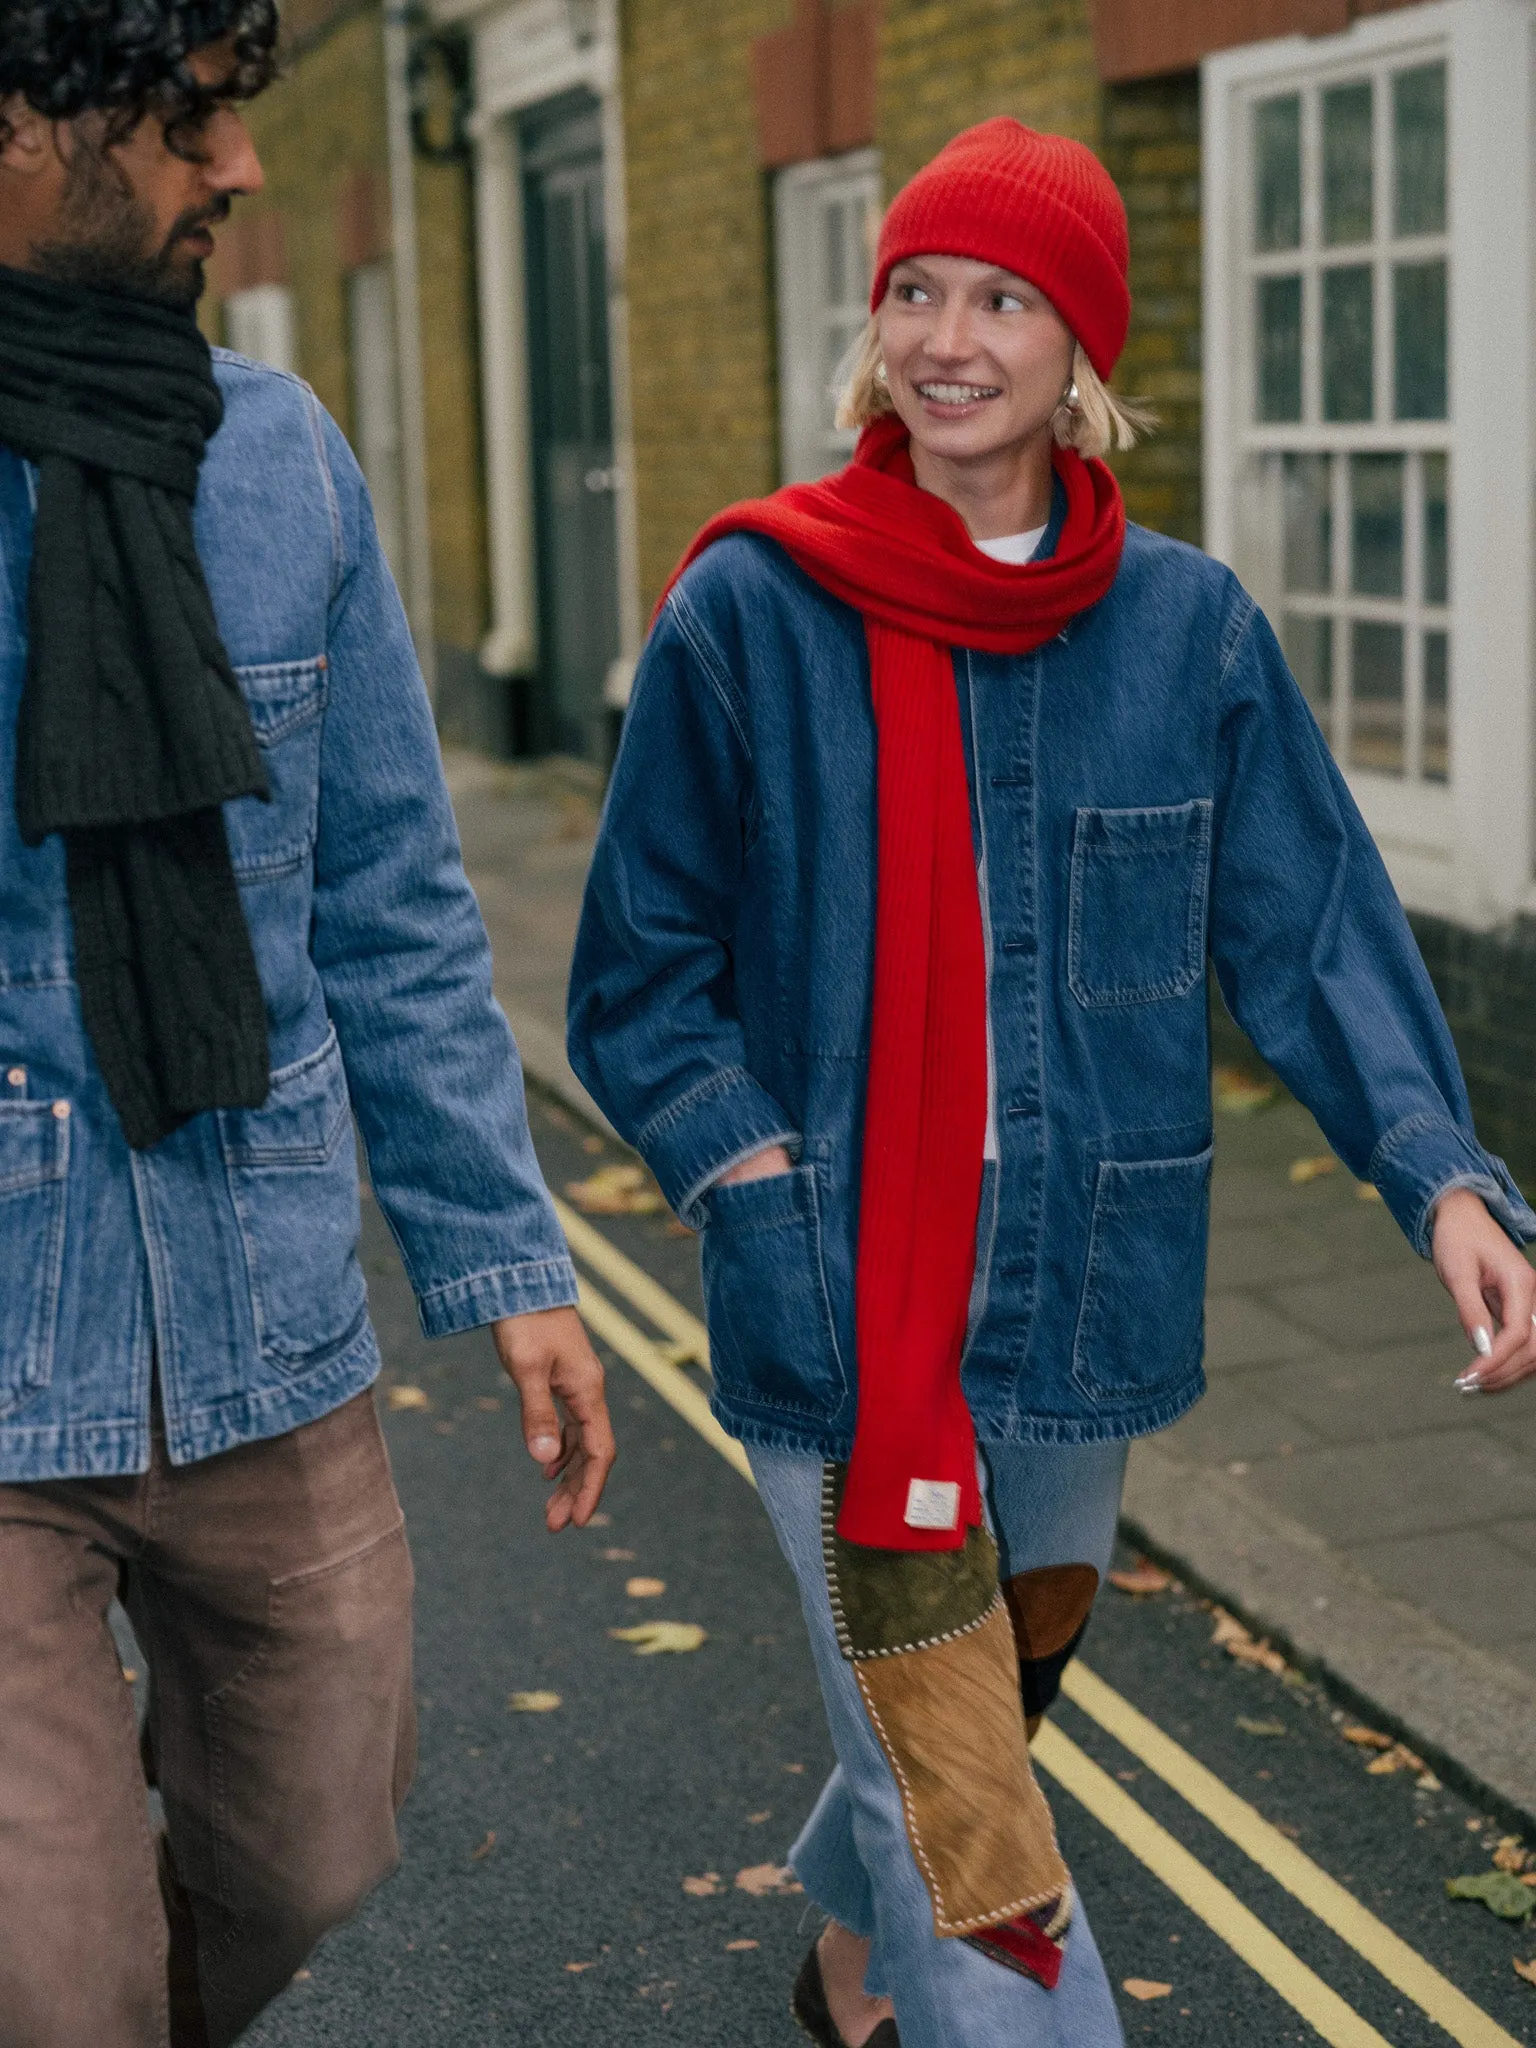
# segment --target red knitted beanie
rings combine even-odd
[[[879,308],[893,265],[910,257],[941,254],[967,257],[1003,267],[1035,284],[1050,299],[1102,378],[1108,379],[1124,344],[1130,319],[1128,222],[1123,202],[1107,171],[1087,147],[1069,138],[1036,132],[1007,117],[996,117],[959,134],[899,192],[887,211],[879,241],[871,309]]]

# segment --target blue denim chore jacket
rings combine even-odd
[[[1202,1311],[1212,1147],[1206,960],[1234,1013],[1356,1174],[1374,1181],[1414,1246],[1427,1252],[1433,1202],[1451,1186],[1474,1187],[1516,1239],[1536,1238],[1536,1221],[1502,1164],[1478,1146],[1453,1045],[1388,877],[1262,615],[1229,573],[1195,550],[1132,527],[1112,591],[1030,657],[955,653],[979,855],[984,856],[1000,1165],[988,1178],[963,1383],[983,1439],[1073,1442],[1139,1435],[1170,1423],[1202,1393]],[[569,1041],[572,1064],[686,1219],[700,1228],[718,1419],[749,1442],[846,1457],[855,1415],[854,1272],[874,931],[874,742],[863,625],[762,537],[730,536],[698,559],[672,593],[641,662],[592,870],[572,982]],[[793,1174],[710,1189],[724,1168],[777,1140],[798,1160]]]
[[[357,1252],[360,1200],[351,1110],[365,1140],[373,1188],[398,1239],[429,1335],[574,1300],[574,1272],[530,1147],[516,1047],[492,996],[488,938],[464,875],[425,692],[358,469],[339,431],[298,380],[221,353],[215,366],[228,411],[203,463],[195,529],[221,629],[248,701],[273,793],[225,806],[231,849],[268,1005],[273,1077],[263,1109],[202,1114],[150,1151],[129,1151],[80,1024],[61,840],[23,847],[14,812],[15,729],[23,675],[34,476],[13,453],[0,448],[0,1481],[134,1473],[149,1462],[152,1363],[158,1370],[169,1454],[184,1463],[319,1417],[372,1382],[379,1364]]]

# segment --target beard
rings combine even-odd
[[[119,168],[97,150],[80,147],[72,163],[54,236],[31,251],[37,271],[56,282],[139,299],[179,312],[193,311],[206,286],[204,263],[182,246],[190,234],[228,219],[232,204],[228,196],[181,215],[161,238],[151,209],[136,196]]]

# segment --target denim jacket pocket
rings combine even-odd
[[[346,1345],[366,1314],[366,1289],[356,1249],[360,1232],[360,1200],[348,1092],[334,1028],[315,1052],[273,1074],[268,1100],[260,1110],[218,1112],[225,1169],[245,1253],[257,1339],[265,1359],[286,1369],[315,1364]]]
[[[1098,1163],[1084,1285],[1073,1355],[1073,1380],[1095,1404],[1139,1403],[1161,1392],[1171,1392],[1198,1370],[1203,1342],[1204,1289],[1212,1147],[1190,1157],[1129,1163],[1103,1159]]]
[[[311,857],[317,834],[321,737],[329,671],[324,655],[307,660],[239,667],[236,671],[268,775],[270,800],[247,796],[224,806],[234,870],[243,881],[260,880],[302,867]]]
[[[716,1391],[726,1402],[780,1416],[825,1419],[836,1413],[845,1398],[846,1380],[835,1336],[824,1267],[817,1167],[805,1164],[784,1173],[711,1188],[702,1199],[706,1218],[701,1237],[703,1283]]]
[[[1083,1007],[1100,1008],[1156,1001],[1185,995],[1204,973],[1209,864],[1213,807],[1211,799],[1196,799],[1177,806],[1115,810],[1079,808],[1075,815],[1070,884],[1068,978],[1072,994]]]
[[[12,1101],[0,1103],[0,1237],[7,1249],[7,1270],[0,1291],[0,1415],[7,1414],[51,1381],[64,1249],[70,1122],[49,1102]]]

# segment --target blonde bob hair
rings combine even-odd
[[[1079,343],[1074,350],[1072,378],[1077,390],[1077,405],[1060,404],[1051,424],[1057,445],[1074,447],[1084,457],[1103,457],[1114,449],[1128,450],[1157,423],[1155,413],[1143,404],[1117,397],[1099,376]],[[873,315],[844,357],[832,380],[837,401],[836,424],[839,429],[857,430],[895,409],[885,382],[878,322]]]

